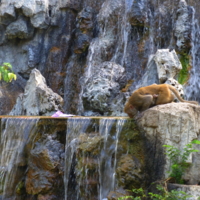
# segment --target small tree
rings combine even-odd
[[[182,178],[182,177],[186,170],[190,165],[187,161],[190,154],[194,152],[199,152],[199,151],[193,148],[193,144],[200,144],[200,141],[198,140],[194,140],[185,146],[185,147],[182,151],[175,147],[170,145],[163,145],[166,149],[166,154],[169,158],[171,162],[171,167],[170,165],[171,170],[168,172],[170,177],[175,179],[175,182],[181,184],[185,183],[184,182]]]
[[[16,74],[12,71],[12,65],[9,63],[2,63],[4,64],[0,66],[0,81],[11,82],[12,80],[16,80],[17,78]]]

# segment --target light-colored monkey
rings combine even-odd
[[[137,113],[139,111],[141,112],[155,105],[170,103],[174,101],[174,95],[176,96],[179,101],[188,103],[197,104],[199,103],[195,101],[187,101],[181,98],[179,94],[176,89],[172,86],[167,84],[162,84],[158,85],[154,84],[153,85],[142,87],[133,92],[129,99],[124,108],[124,112],[128,114],[130,118],[133,118]]]

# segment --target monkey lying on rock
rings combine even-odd
[[[157,105],[163,104],[170,103],[174,101],[174,94],[178,99],[179,101],[188,103],[197,104],[199,103],[195,101],[187,101],[182,99],[176,89],[172,86],[167,84],[163,84],[157,85],[158,84],[153,84],[153,85],[142,87],[133,92],[128,101],[125,105],[124,110],[124,112],[128,114],[130,118],[132,118],[136,115],[138,111],[142,112],[151,107]],[[172,93],[173,91],[173,95]]]

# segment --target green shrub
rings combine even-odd
[[[169,158],[171,162],[171,168],[169,172],[169,177],[173,178],[174,179],[176,183],[183,184],[184,182],[182,178],[183,175],[186,170],[190,165],[187,161],[189,156],[192,152],[198,152],[198,150],[194,149],[193,148],[193,144],[200,144],[200,141],[198,140],[193,140],[193,141],[186,145],[182,152],[178,149],[173,146],[169,145],[163,145],[166,149],[166,154]]]
[[[11,82],[12,80],[16,80],[17,77],[12,70],[12,65],[9,63],[2,63],[4,64],[0,66],[0,81]]]
[[[149,192],[146,196],[145,193],[145,191],[141,188],[137,189],[133,189],[132,192],[133,192],[133,196],[126,196],[118,198],[118,200],[124,200],[128,199],[137,200],[144,200],[148,199],[155,200],[185,200],[190,197],[193,197],[182,191],[171,190],[170,192],[165,189],[162,185],[157,185],[157,187],[156,187],[158,190],[159,191],[158,194],[153,193]]]

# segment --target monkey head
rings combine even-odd
[[[130,118],[134,118],[137,114],[138,112],[136,108],[134,108],[134,106],[128,102],[127,102],[124,109],[124,112],[127,113]]]

